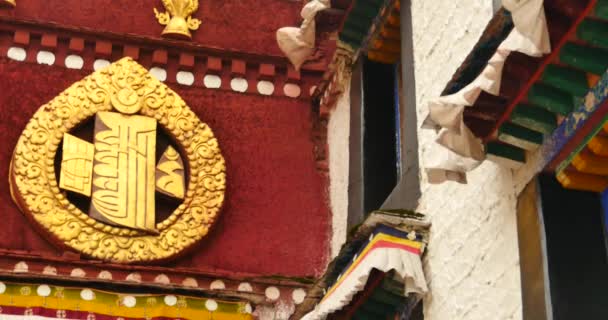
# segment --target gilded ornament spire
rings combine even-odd
[[[16,5],[16,0],[0,0],[0,6],[4,6],[15,7]]]
[[[162,0],[163,5],[165,8],[166,12],[160,12],[154,7],[154,11],[157,19],[160,24],[166,26],[162,33],[163,38],[164,37],[183,39],[191,39],[192,36],[189,30],[197,30],[202,22],[198,19],[192,17],[192,14],[197,10],[199,5],[198,0]]]

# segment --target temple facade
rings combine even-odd
[[[0,319],[308,319],[604,319],[608,314],[602,299],[608,293],[606,232],[608,131],[606,94],[608,1],[600,0],[432,0],[387,0],[233,1],[199,0],[65,1],[0,0],[0,128],[5,146],[0,153],[0,206],[3,216],[0,241]]]

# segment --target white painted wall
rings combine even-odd
[[[429,185],[423,172],[421,186],[422,194],[418,211],[426,214],[432,223],[430,242],[424,263],[424,267],[430,291],[424,302],[425,320],[441,320],[522,319],[522,310],[516,216],[517,195],[532,175],[523,173],[516,175],[510,170],[487,161],[467,176],[469,181],[467,185],[450,182],[439,185]],[[423,121],[428,100],[438,96],[477,41],[493,14],[493,0],[436,0],[432,1],[412,0],[415,68],[418,120]],[[420,159],[425,159],[425,155],[433,141],[432,134],[422,129],[419,133]]]
[[[425,320],[492,320],[522,319],[522,310],[516,212],[517,196],[534,175],[538,157],[530,157],[535,159],[519,170],[513,171],[488,161],[468,175],[469,184],[465,185],[449,182],[439,185],[430,185],[422,171],[421,184],[422,195],[417,211],[425,214],[432,223],[430,243],[424,262],[424,267],[430,291],[424,299]],[[412,0],[416,98],[419,126],[424,119],[427,104],[429,100],[438,96],[476,43],[493,14],[494,0]],[[336,253],[345,238],[347,208],[348,142],[349,112],[348,90],[331,114],[328,131],[331,186],[330,190],[334,235],[332,243],[332,254]],[[433,135],[428,130],[418,130],[420,159],[425,159],[425,155],[433,141]]]
[[[327,137],[329,148],[330,198],[330,204],[332,215],[332,227],[331,258],[335,257],[338,253],[347,236],[348,200],[349,168],[349,147],[350,125],[350,80],[346,78],[344,92],[339,98],[335,107],[331,110],[327,130]]]

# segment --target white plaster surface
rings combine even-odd
[[[339,98],[335,106],[331,111],[327,130],[329,150],[330,198],[330,204],[332,215],[332,225],[331,258],[336,256],[346,239],[347,231],[348,203],[349,146],[350,126],[350,87],[348,84],[344,92]],[[344,82],[349,83],[349,79]]]
[[[487,319],[508,320],[522,320],[522,310],[516,214],[517,196],[534,175],[539,166],[540,155],[531,153],[527,164],[515,170],[487,161],[468,175],[468,185],[449,182],[439,185],[429,185],[421,162],[421,197],[417,211],[426,214],[432,225],[429,246],[423,264],[430,292],[424,297],[424,320],[483,320]],[[475,45],[493,14],[493,3],[489,0],[411,0],[413,21],[414,65],[418,127],[425,118],[428,101],[438,96]],[[333,218],[332,257],[336,254],[346,235],[348,172],[349,95],[345,93],[331,113],[328,128],[330,179],[330,195]],[[418,129],[420,159],[425,159],[424,154],[431,151],[434,136],[430,131]]]
[[[486,161],[478,168],[469,174],[467,186],[451,182],[438,185],[429,185],[423,172],[421,185],[422,195],[417,211],[424,213],[432,223],[430,242],[424,262],[425,273],[429,287],[429,293],[424,299],[424,320],[441,320],[522,319],[519,259],[516,218],[516,203],[520,185],[525,185],[533,174],[515,175],[511,169],[502,167],[490,161]],[[438,96],[477,41],[493,14],[492,1],[482,0],[438,0],[434,1],[412,0],[413,35],[418,118],[419,124],[423,119],[429,99]],[[423,154],[429,151],[433,136],[429,131],[419,130],[420,159],[424,159]]]

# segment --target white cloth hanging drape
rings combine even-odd
[[[329,0],[312,0],[305,5],[301,12],[301,17],[304,19],[300,27],[284,27],[277,30],[276,35],[277,41],[280,48],[294,66],[297,71],[305,61],[308,58],[314,53],[315,47],[315,34],[316,30],[315,17],[318,12],[330,7]]]
[[[423,128],[436,130],[437,134],[434,145],[423,156],[423,163],[430,183],[439,183],[449,180],[466,183],[466,172],[473,170],[484,160],[485,154],[482,143],[463,122],[463,113],[465,108],[474,105],[482,90],[495,96],[499,94],[503,67],[506,60],[510,53],[514,51],[537,57],[550,53],[551,49],[547,23],[542,0],[503,0],[503,7],[511,12],[514,28],[504,41],[500,45],[495,53],[488,62],[487,66],[473,82],[454,94],[440,97],[429,102],[428,107],[428,115],[424,121]]]

